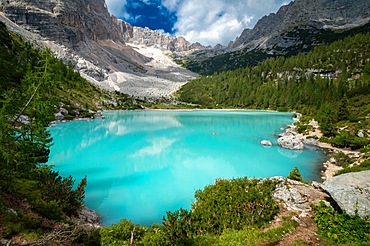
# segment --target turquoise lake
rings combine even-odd
[[[87,181],[85,204],[102,215],[102,222],[107,225],[118,223],[121,218],[132,220],[135,224],[150,225],[154,223],[161,223],[166,211],[174,211],[180,208],[190,209],[195,191],[213,183],[215,179],[222,178],[254,177],[259,178],[278,176],[287,176],[294,166],[298,166],[305,181],[319,180],[323,162],[326,158],[322,150],[311,148],[300,151],[287,150],[277,146],[277,134],[283,132],[282,128],[293,122],[293,114],[267,111],[228,111],[224,110],[196,111],[163,111],[104,111],[105,120],[83,120],[56,124],[49,128],[54,140],[48,164],[53,164],[63,177],[72,175],[77,183],[86,175]],[[270,140],[274,145],[270,147],[260,146],[260,140]]]

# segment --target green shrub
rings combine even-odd
[[[101,242],[100,229],[88,229],[86,230],[82,230],[80,234],[75,241],[75,243],[78,243],[79,245],[90,246],[99,246],[101,245],[100,240]]]
[[[130,245],[131,235],[132,232],[133,234],[134,242],[136,242],[140,241],[147,230],[147,228],[139,225],[134,225],[133,221],[129,221],[126,219],[122,219],[119,223],[108,227],[104,227],[100,229],[101,245],[103,246],[126,245]]]
[[[309,128],[310,130],[310,126],[306,124],[300,122],[295,124],[297,127],[298,132],[301,133],[305,133]]]
[[[361,153],[369,153],[370,151],[370,145],[366,145],[368,146],[365,146],[362,148],[360,150]]]
[[[162,229],[168,240],[173,245],[191,245],[193,242],[193,234],[194,230],[192,222],[193,222],[192,213],[186,210],[181,208],[181,209],[174,212],[167,212],[165,218],[163,218]]]
[[[41,196],[42,202],[37,202],[36,201],[36,206],[40,206],[40,203],[44,202],[49,203],[53,201],[57,202],[58,206],[64,214],[69,215],[75,215],[80,207],[82,206],[85,193],[84,189],[87,183],[87,179],[85,176],[78,185],[76,189],[73,188],[75,182],[71,176],[64,178],[60,176],[58,172],[51,170],[52,166],[44,166],[38,169],[36,173],[36,177],[40,182],[38,189],[41,191],[43,191]],[[54,206],[51,204],[47,205],[48,206]]]
[[[54,200],[49,202],[45,202],[43,201],[39,202],[33,206],[34,210],[42,216],[53,220],[60,221],[63,217],[63,213],[62,209],[57,201]]]
[[[196,201],[192,205],[191,212],[183,209],[173,212],[167,212],[167,216],[163,218],[162,231],[169,242],[173,245],[206,245],[215,240],[212,235],[221,235],[225,230],[230,229],[238,231],[246,227],[258,228],[272,220],[279,210],[279,206],[274,201],[271,194],[275,188],[276,182],[272,180],[249,179],[243,178],[228,180],[220,179],[215,181],[215,184],[206,186],[203,190],[196,191],[195,196]]]
[[[206,246],[212,245],[227,246],[246,246],[269,245],[277,245],[279,241],[287,234],[294,230],[294,228],[298,226],[298,223],[292,220],[288,222],[284,222],[281,226],[269,229],[268,230],[251,227],[246,227],[241,230],[227,229],[219,236],[206,235],[201,237],[197,237],[195,241],[195,245]]]
[[[332,153],[331,152],[330,157],[333,157],[336,161],[336,165],[341,166],[345,166],[351,164],[353,161],[349,156],[342,152],[334,152],[336,153]]]
[[[292,171],[291,171],[287,177],[289,179],[298,181],[303,182],[304,182],[301,174],[300,171],[297,166],[295,166]]]
[[[165,235],[165,234],[160,228],[156,227],[157,228],[151,228],[143,237],[141,244],[145,246],[168,246],[172,245],[168,239],[167,235]]]
[[[5,234],[2,235],[2,237],[6,237],[23,232],[24,233],[30,231],[34,231],[41,227],[41,221],[37,219],[33,218],[31,218],[28,216],[19,211],[18,210],[16,215],[15,213],[9,211],[4,214],[3,219],[3,224],[5,227]]]
[[[357,216],[352,216],[342,213],[337,212],[331,206],[326,206],[324,202],[320,202],[319,204],[314,207],[315,213],[314,220],[317,224],[319,232],[326,238],[335,242],[336,243],[344,244],[369,245],[370,239],[370,221],[366,221]]]
[[[243,178],[228,180],[221,179],[216,181],[214,185],[206,186],[204,190],[198,190],[195,194],[196,201],[192,204],[192,213],[191,215],[193,227],[196,231],[196,234],[204,234],[209,233],[220,234],[227,228],[239,230],[247,226],[254,226],[259,227],[272,220],[279,210],[278,206],[274,201],[271,194],[277,184],[273,181],[268,179],[264,180]]]
[[[349,147],[352,149],[360,149],[370,144],[370,140],[366,138],[361,138],[357,136],[352,135],[347,132],[344,131],[336,135],[328,141],[332,144],[332,145],[343,148],[347,148]]]
[[[329,143],[330,141],[328,137],[323,136],[318,140],[321,142],[325,143]]]

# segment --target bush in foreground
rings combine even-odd
[[[264,180],[256,179],[240,178],[229,180],[219,179],[212,185],[207,186],[202,190],[198,190],[195,195],[196,200],[192,205],[191,211],[183,209],[172,212],[167,212],[166,216],[163,220],[163,225],[153,226],[149,229],[139,225],[135,225],[130,221],[124,219],[119,223],[106,228],[102,228],[100,232],[102,245],[129,245],[131,240],[136,245],[202,245],[210,240],[215,243],[223,239],[219,235],[229,236],[240,231],[245,231],[245,235],[253,234],[254,238],[260,232],[259,228],[271,221],[280,209],[273,199],[271,193],[275,188],[276,182],[268,179]]]
[[[370,245],[370,220],[366,221],[357,216],[351,216],[344,213],[340,213],[336,211],[331,207],[324,204],[324,202],[320,202],[315,208],[315,215],[314,219],[317,224],[319,232],[326,238],[338,244],[363,245]]]

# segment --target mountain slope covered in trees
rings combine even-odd
[[[55,114],[63,107],[66,118],[89,116],[96,110],[101,109],[126,108],[132,106],[132,100],[124,95],[114,94],[102,90],[88,82],[57,58],[48,50],[43,51],[36,49],[29,43],[25,42],[18,36],[9,32],[4,24],[0,21],[0,188],[0,238],[8,238],[18,234],[29,235],[37,239],[46,232],[54,229],[59,221],[66,222],[70,216],[76,216],[83,203],[84,189],[87,181],[85,177],[76,187],[72,177],[62,177],[49,166],[45,165],[49,155],[49,148],[52,143],[52,139],[47,129],[51,121],[55,120]]]
[[[336,124],[341,121],[345,124],[355,124],[359,128],[370,130],[368,117],[370,113],[370,49],[370,34],[368,33],[345,38],[332,44],[318,46],[306,55],[302,54],[288,58],[280,57],[268,59],[257,66],[232,71],[228,71],[200,78],[189,83],[182,87],[179,92],[179,99],[186,102],[193,103],[212,108],[219,107],[251,108],[281,110],[297,110],[312,115],[320,122],[323,132],[328,136],[336,135]],[[351,135],[358,134],[351,131]]]
[[[370,28],[370,23],[369,23],[362,26],[346,30],[332,30],[320,29],[310,26],[296,27],[281,36],[287,39],[301,40],[283,51],[276,48],[274,50],[257,48],[255,49],[251,49],[247,47],[240,50],[235,51],[208,58],[202,58],[178,60],[178,62],[182,64],[191,71],[204,75],[210,75],[216,72],[218,72],[239,69],[248,66],[254,66],[268,58],[280,56],[278,55],[283,53],[286,58],[304,52],[308,52],[318,44],[329,44],[350,35],[369,32]]]

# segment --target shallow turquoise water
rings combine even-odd
[[[298,166],[305,180],[319,180],[320,169],[325,158],[322,151],[315,149],[300,151],[285,150],[278,146],[276,136],[286,124],[292,123],[293,114],[261,111],[109,111],[104,113],[107,119],[88,121],[76,121],[58,124],[50,128],[54,140],[48,164],[56,164],[55,168],[63,176],[72,175],[78,182],[86,175],[88,180],[85,202],[88,207],[97,211],[103,216],[102,222],[107,225],[118,222],[122,217],[143,225],[161,222],[166,211],[174,211],[181,207],[189,209],[194,199],[194,192],[213,182],[218,178],[256,177],[287,176],[294,166]],[[273,141],[274,146],[269,148],[259,145],[262,139]]]

